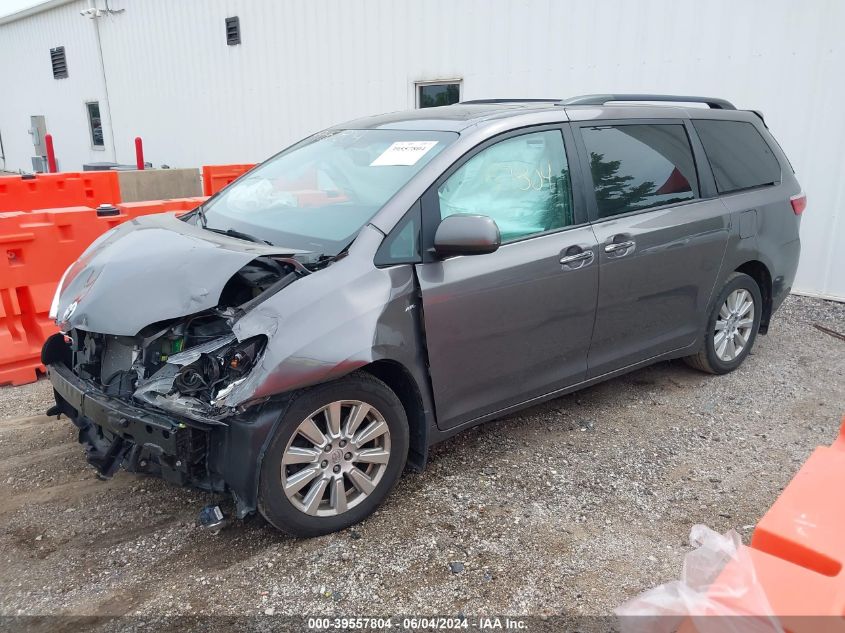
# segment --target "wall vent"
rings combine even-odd
[[[241,44],[241,37],[239,21],[239,16],[225,18],[226,26],[226,35],[227,45],[232,46]]]
[[[53,75],[54,79],[68,78],[68,71],[64,46],[54,48],[50,49],[50,55]]]

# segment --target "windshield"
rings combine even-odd
[[[336,255],[351,242],[360,230],[393,195],[430,160],[458,137],[456,133],[401,130],[368,129],[364,130],[328,130],[308,138],[267,161],[227,188],[203,207],[207,228],[222,231],[231,230],[255,236],[277,245],[331,256]]]

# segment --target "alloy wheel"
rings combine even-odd
[[[717,357],[724,362],[730,362],[736,359],[743,351],[747,345],[751,335],[754,323],[754,301],[752,295],[746,290],[741,288],[735,290],[728,295],[721,307],[715,324],[714,341],[714,347]]]
[[[385,473],[390,457],[391,444],[389,427],[382,414],[373,406],[359,400],[341,400],[325,405],[304,419],[298,426],[287,445],[282,458],[281,481],[285,495],[296,508],[311,516],[334,516],[343,513],[362,502],[375,490]]]

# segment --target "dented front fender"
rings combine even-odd
[[[232,330],[240,341],[262,333],[269,339],[262,357],[250,374],[227,395],[226,404],[233,407],[340,377],[377,360],[388,359],[401,363],[420,381],[419,368],[424,366],[424,351],[422,347],[418,317],[418,300],[413,268],[410,264],[376,269],[372,262],[373,254],[384,236],[376,229],[369,226],[363,229],[347,256],[327,268],[304,277],[262,303],[235,323]]]

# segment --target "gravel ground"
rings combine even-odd
[[[283,537],[258,518],[234,524],[216,536],[193,526],[195,514],[211,497],[204,493],[172,487],[158,480],[121,473],[109,482],[98,481],[86,464],[69,422],[39,416],[51,402],[48,382],[0,390],[0,481],[5,483],[0,501],[0,614],[155,615],[180,614],[420,614],[605,614],[639,592],[678,577],[691,525],[701,522],[721,532],[735,527],[747,542],[753,527],[815,446],[832,442],[845,407],[845,343],[812,327],[817,323],[845,333],[845,305],[792,296],[778,314],[767,337],[759,337],[753,355],[732,375],[715,377],[696,372],[678,361],[662,363],[463,433],[434,448],[428,468],[422,475],[406,474],[383,508],[360,526],[311,541]]]

